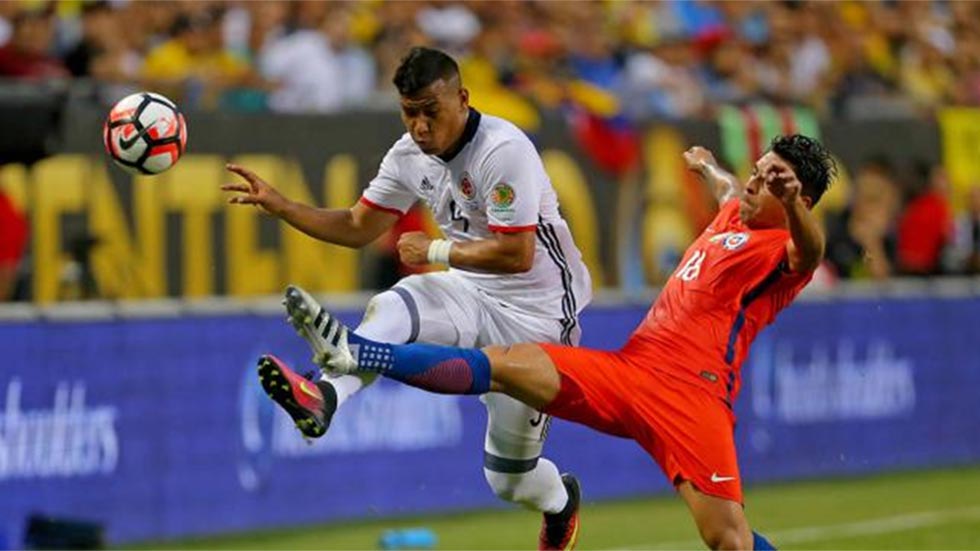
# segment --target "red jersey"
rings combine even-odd
[[[791,234],[785,229],[752,230],[739,217],[739,201],[731,200],[723,205],[716,217],[686,252],[682,261],[623,350],[628,355],[641,358],[645,365],[698,384],[732,404],[740,386],[740,368],[752,342],[760,330],[773,321],[777,313],[790,303],[812,277],[812,272],[801,274],[789,272],[786,246]]]

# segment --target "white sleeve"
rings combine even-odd
[[[403,184],[398,160],[401,155],[397,150],[400,143],[396,143],[387,153],[381,163],[378,173],[363,192],[360,201],[370,207],[396,214],[403,214],[408,211],[417,200],[416,193]]]
[[[502,144],[489,154],[484,163],[484,196],[489,230],[497,232],[508,233],[535,230],[539,219],[542,186],[548,184],[547,177],[537,153],[531,143],[513,140]]]

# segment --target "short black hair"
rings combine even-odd
[[[413,47],[402,60],[396,71],[393,82],[402,97],[412,97],[428,86],[440,79],[450,79],[459,76],[459,69],[457,63],[448,55],[441,51],[424,47]]]
[[[816,139],[800,134],[776,136],[771,143],[769,149],[790,164],[803,187],[802,194],[811,199],[813,206],[817,203],[828,188],[831,182],[837,175],[837,164],[827,149]]]

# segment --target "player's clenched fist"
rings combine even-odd
[[[802,185],[792,170],[781,164],[776,163],[767,167],[765,174],[765,183],[770,192],[785,205],[792,205],[799,199],[802,187]]]
[[[432,240],[428,235],[423,232],[406,232],[400,236],[397,245],[399,256],[402,262],[408,265],[423,265],[428,263],[428,250]]]
[[[245,180],[247,184],[234,183],[226,184],[221,187],[222,190],[239,193],[229,198],[228,202],[232,204],[257,205],[270,214],[279,215],[286,207],[289,201],[273,187],[253,172],[239,165],[229,164],[225,168]]]
[[[697,172],[702,172],[708,165],[717,166],[717,162],[710,150],[700,146],[693,146],[683,153],[683,157],[686,163],[688,169]]]

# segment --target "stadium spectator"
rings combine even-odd
[[[956,220],[954,239],[951,255],[951,267],[953,271],[970,275],[980,275],[980,183],[970,188],[967,194],[967,204],[965,210]]]
[[[837,67],[834,77],[834,84],[829,101],[830,109],[839,116],[857,116],[879,108],[879,106],[892,104],[888,100],[893,96],[896,86],[893,81],[874,68],[866,56],[861,53],[864,46],[862,35],[843,30],[836,33],[835,39],[831,42]]]
[[[793,95],[806,104],[813,104],[816,99],[825,95],[832,62],[830,49],[822,33],[824,21],[817,5],[811,3],[802,6],[793,13],[792,20],[797,22],[797,41],[792,45],[793,51],[790,58],[789,79]]]
[[[88,77],[93,75],[92,66],[96,57],[100,56],[105,50],[103,41],[118,36],[111,24],[113,10],[105,1],[95,1],[81,5],[81,38],[69,52],[64,57],[65,64],[73,77]]]
[[[201,108],[258,108],[262,102],[241,101],[242,82],[227,83],[262,65],[258,53],[286,39],[278,48],[314,54],[272,64],[299,81],[301,75],[341,74],[346,88],[325,102],[349,108],[380,92],[393,104],[389,90],[377,86],[392,74],[400,53],[412,45],[442,44],[464,59],[471,55],[477,68],[493,82],[495,95],[522,95],[543,110],[562,108],[583,82],[611,96],[603,104],[622,104],[626,116],[714,116],[703,101],[744,103],[760,100],[808,106],[822,113],[909,115],[944,104],[980,105],[980,41],[973,32],[980,20],[980,4],[967,2],[801,2],[785,3],[668,1],[645,3],[567,2],[382,2],[370,4],[339,2],[110,2],[78,10],[60,9],[60,18],[87,17],[106,6],[126,19],[117,32],[131,57],[147,56],[149,77],[163,65],[182,75],[189,63],[168,34],[175,27],[196,29],[201,20],[214,19],[215,32],[207,49],[234,55],[210,55],[211,77],[195,76],[209,88],[234,89],[232,101],[206,100]],[[0,3],[0,45],[5,33],[2,23],[47,10],[26,10],[15,1]],[[302,93],[275,104],[288,111],[323,110]],[[84,53],[93,36],[66,34],[61,39],[82,41],[82,48],[70,42],[64,50]],[[598,46],[607,53],[586,61],[583,51]],[[324,31],[330,38],[310,40],[314,30]],[[63,29],[86,26],[66,20]],[[252,80],[246,87],[263,89],[261,82]],[[374,94],[352,93],[351,87],[360,92],[369,86]],[[286,26],[282,13],[295,12]],[[689,81],[697,73],[700,85]]]
[[[0,49],[0,76],[4,76],[31,79],[63,78],[71,76],[61,61],[52,54],[54,31],[54,15],[49,5],[36,8],[20,10],[12,19],[13,28],[9,42]]]
[[[322,29],[335,56],[342,76],[341,84],[343,102],[348,105],[363,103],[374,96],[375,90],[378,85],[376,63],[370,52],[355,40],[352,32],[355,25],[355,15],[352,8],[346,7],[326,15],[322,24]]]
[[[142,78],[147,85],[160,91],[190,108],[213,107],[220,105],[225,93],[239,87],[261,84],[248,64],[223,47],[219,22],[220,12],[210,11],[202,11],[195,13],[180,13],[171,26],[171,39],[157,46],[147,54],[142,71]]]
[[[113,9],[109,3],[101,0],[86,3],[81,6],[81,39],[64,57],[65,64],[73,77],[92,78],[102,85],[95,91],[107,104],[136,91],[135,83],[138,79],[142,58],[138,51],[130,45],[130,37],[123,29],[124,11]]]
[[[826,228],[828,238],[826,256],[828,261],[842,278],[862,278],[883,279],[892,275],[895,256],[895,240],[893,224],[899,201],[898,191],[890,164],[882,159],[875,159],[864,164],[859,171],[855,181],[851,205],[841,213],[827,215]]]
[[[19,266],[27,245],[28,231],[28,225],[25,216],[16,208],[11,199],[0,189],[0,302],[6,301],[13,298],[16,286]]]
[[[651,116],[674,119],[700,116],[706,107],[704,95],[698,81],[698,76],[693,67],[695,62],[693,49],[688,42],[676,39],[664,39],[657,43],[634,53],[627,58],[624,69],[624,107],[627,114],[635,118]]]
[[[0,2],[0,46],[4,45],[11,39],[13,28],[13,21],[20,8],[15,2]]]
[[[261,75],[273,83],[274,88],[269,98],[269,106],[272,110],[282,112],[334,112],[349,104],[353,98],[346,98],[343,83],[346,77],[340,58],[335,52],[326,31],[327,22],[334,14],[327,14],[330,4],[319,2],[301,2],[295,6],[297,11],[294,22],[297,28],[265,45],[259,54],[258,64]]]
[[[921,107],[930,109],[945,103],[951,99],[955,77],[951,68],[946,63],[946,53],[927,39],[918,39],[909,45],[903,53],[904,59],[901,65],[901,76],[903,88],[912,100]]]
[[[951,209],[948,202],[948,180],[945,170],[940,166],[931,167],[927,165],[918,168],[918,176],[926,182],[924,188],[907,205],[899,218],[897,230],[897,256],[899,268],[902,273],[912,275],[935,275],[941,272],[943,256],[946,248],[950,243],[953,223]]]
[[[701,85],[710,104],[743,104],[762,99],[760,87],[755,71],[754,59],[744,41],[733,40],[723,44],[711,46],[707,54],[707,62],[702,65],[700,73]]]

